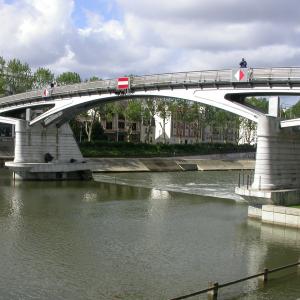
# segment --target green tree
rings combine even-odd
[[[198,143],[203,140],[203,132],[205,125],[205,107],[199,103],[197,102],[193,102],[190,108],[190,112],[189,110],[190,115],[192,128],[195,134],[196,138],[196,142]]]
[[[244,140],[247,144],[250,144],[254,142],[255,134],[255,132],[257,128],[257,124],[249,119],[241,118],[240,124],[241,132],[240,130],[241,135],[240,138]],[[268,113],[268,100],[265,98],[249,97],[251,98],[246,98],[245,103],[247,105],[264,113]]]
[[[6,91],[6,86],[5,69],[5,62],[4,58],[0,56],[0,95],[4,95]]]
[[[268,113],[268,100],[265,98],[258,97],[260,98],[254,97],[249,97],[251,98],[246,98],[245,103],[245,104],[258,110],[264,113]]]
[[[7,71],[6,83],[9,93],[14,94],[24,92],[31,89],[33,84],[33,78],[31,74],[31,70],[28,64],[27,63],[23,63],[19,60],[17,59],[13,59],[8,62],[6,71]]]
[[[142,106],[141,101],[133,99],[129,99],[126,107],[124,113],[125,118],[127,127],[127,140],[128,142],[131,141],[131,136],[133,131],[133,127],[134,123],[141,122],[142,118]]]
[[[298,101],[298,102],[285,111],[285,117],[289,119],[295,118],[299,118],[300,116],[300,101]]]
[[[54,81],[54,75],[49,69],[43,68],[38,68],[35,72],[33,76],[34,80],[34,87],[36,88],[40,88],[44,87],[48,85]]]
[[[102,79],[96,76],[92,76],[88,81],[92,82],[101,80]]]
[[[59,85],[64,85],[80,83],[81,81],[80,75],[78,73],[74,72],[65,72],[61,74],[56,78],[56,80]]]
[[[229,112],[225,111],[221,109],[216,109],[215,112],[215,120],[216,118],[215,126],[217,127],[221,134],[224,142],[226,143],[228,142],[229,134],[233,131],[238,132],[240,128],[236,127],[239,123],[238,120],[239,118],[233,114]]]
[[[152,126],[154,122],[154,118],[157,112],[157,104],[154,98],[149,98],[151,99],[146,99],[146,100],[142,102],[142,123],[146,128],[145,132],[146,132],[145,142],[148,143],[150,143],[150,136],[152,128]]]
[[[191,106],[190,101],[183,99],[176,99],[173,104],[172,107],[172,115],[176,121],[177,122],[177,126],[180,126],[179,135],[179,141],[181,144],[182,140],[182,137],[185,136],[185,132],[186,128],[191,121],[191,114],[189,113],[190,107]]]

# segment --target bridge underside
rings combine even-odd
[[[228,100],[233,98],[237,101],[241,99],[240,91],[232,90],[223,90],[179,89],[175,90],[140,91],[128,96],[102,95],[88,95],[62,99],[55,102],[44,102],[52,105],[49,110],[29,121],[19,120],[2,117],[2,121],[14,124],[16,129],[15,160],[5,164],[23,179],[55,179],[91,179],[90,167],[85,163],[67,122],[77,114],[103,103],[124,99],[150,97],[159,97],[180,98],[194,101],[223,109],[254,121],[258,123],[257,157],[253,184],[250,189],[240,189],[236,191],[245,197],[266,197],[266,193],[280,191],[288,189],[297,193],[300,186],[300,133],[289,127],[289,123],[282,123],[278,117],[265,115],[260,112],[241,103]],[[286,192],[279,196],[281,202],[288,197]],[[283,94],[283,90],[272,90],[272,94]],[[47,154],[53,159],[48,161]],[[243,91],[246,96],[250,91]],[[299,124],[295,120],[292,125]],[[256,89],[256,93],[263,92]],[[234,98],[233,94],[238,94]]]

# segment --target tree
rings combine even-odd
[[[24,92],[28,90],[31,90],[33,83],[33,78],[31,74],[31,70],[28,64],[26,63],[21,63],[21,61],[17,59],[13,59],[8,62],[7,67],[7,75],[6,80],[7,88],[10,94],[14,94]]]
[[[173,104],[172,107],[172,114],[177,122],[177,126],[180,126],[179,135],[179,140],[180,144],[182,141],[182,137],[185,136],[185,132],[187,124],[191,123],[191,115],[189,112],[190,107],[190,103],[188,100],[182,99],[176,99]]]
[[[210,140],[212,143],[213,139],[213,132],[214,128],[216,125],[216,119],[215,114],[216,108],[211,106],[205,106],[204,116],[205,120],[206,127],[207,126],[209,126],[210,130]]]
[[[251,98],[246,98],[245,103],[251,107],[252,107],[264,113],[268,113],[268,100],[265,98],[249,97]]]
[[[162,128],[164,144],[166,144],[166,125],[168,121],[172,114],[172,103],[171,99],[165,98],[158,98],[157,101],[157,113],[160,118],[161,118],[162,122],[159,123],[160,127]]]
[[[102,79],[96,76],[92,76],[88,81],[92,82],[101,80]]]
[[[215,111],[215,115],[216,123],[215,121],[216,128],[217,126],[220,132],[221,130],[223,140],[226,144],[228,142],[229,132],[232,132],[232,130],[237,131],[239,131],[239,128],[234,127],[237,125],[238,125],[236,118],[239,119],[235,115],[229,112],[225,111],[221,109],[216,109]]]
[[[241,132],[241,137],[247,144],[251,144],[254,142],[255,136],[255,132],[257,128],[257,127],[256,123],[250,120],[245,118],[241,118],[241,124],[240,122]]]
[[[56,80],[59,85],[64,85],[80,83],[81,81],[80,75],[78,73],[74,72],[65,72],[61,74],[56,78]]]
[[[254,142],[255,136],[255,132],[257,128],[257,124],[249,119],[241,118],[240,126],[241,130],[240,131],[241,135],[240,139],[241,138],[248,144],[250,144]],[[260,98],[253,97],[249,98],[246,98],[246,104],[264,113],[268,113],[268,100],[265,98]]]
[[[127,139],[128,143],[131,139],[131,137],[133,130],[133,124],[139,122],[141,122],[142,118],[142,106],[141,101],[133,99],[129,99],[126,107],[124,111],[124,114],[127,125]]]
[[[197,102],[193,102],[190,108],[191,124],[196,137],[196,142],[199,143],[203,138],[203,130],[205,126],[205,107],[199,103]]]
[[[5,70],[5,62],[4,58],[0,56],[0,95],[4,95],[6,91],[6,87]]]
[[[99,116],[98,110],[94,108],[84,113],[80,114],[80,119],[83,123],[86,135],[87,135],[88,142],[91,142],[92,140],[92,134],[94,125],[97,120],[97,119]]]
[[[145,142],[150,143],[150,139],[151,129],[153,122],[155,116],[157,112],[157,106],[156,102],[154,98],[149,98],[151,99],[146,99],[146,100],[142,102],[142,123],[146,128],[146,135]]]
[[[285,114],[286,118],[290,118],[288,119],[295,118],[299,118],[300,116],[300,101],[298,101],[298,102],[285,111]]]
[[[34,80],[34,87],[36,88],[40,88],[44,87],[48,85],[54,81],[54,75],[49,69],[43,68],[38,68],[34,74],[33,76]]]

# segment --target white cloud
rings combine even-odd
[[[80,28],[76,27],[72,19],[76,2],[72,0],[54,0],[50,2],[45,0],[19,0],[10,5],[0,0],[0,19],[3,25],[0,29],[0,40],[5,42],[0,43],[0,54],[7,58],[16,57],[27,62],[33,67],[46,66],[58,73],[67,70],[79,72],[84,77],[96,75],[103,77],[111,77],[126,74],[142,74],[201,69],[226,68],[236,66],[241,57],[246,57],[251,66],[292,66],[299,65],[300,57],[300,32],[298,22],[300,16],[297,0],[277,0],[275,6],[273,0],[253,0],[249,2],[237,0],[175,0],[115,0],[122,15],[119,19],[112,19],[105,15],[107,8],[100,11],[84,10],[85,25]]]

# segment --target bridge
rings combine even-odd
[[[155,97],[181,98],[220,108],[258,123],[257,154],[254,181],[250,189],[236,191],[245,196],[250,197],[286,189],[293,190],[294,195],[300,184],[300,135],[296,128],[300,125],[300,119],[281,120],[279,114],[279,101],[277,96],[288,95],[300,95],[300,68],[249,68],[171,73],[129,77],[130,85],[126,91],[118,89],[117,79],[102,80],[71,85],[59,86],[46,90],[35,90],[24,93],[0,98],[0,122],[15,125],[15,156],[14,161],[5,164],[23,179],[48,179],[75,178],[79,175],[84,178],[89,170],[88,165],[83,163],[83,158],[72,134],[68,121],[78,114],[102,103],[136,98]],[[255,108],[248,106],[245,99],[250,96],[274,96],[270,102],[268,114],[264,114]],[[51,163],[45,164],[45,156],[47,152],[54,158]],[[34,115],[31,111],[40,109],[42,113]]]

